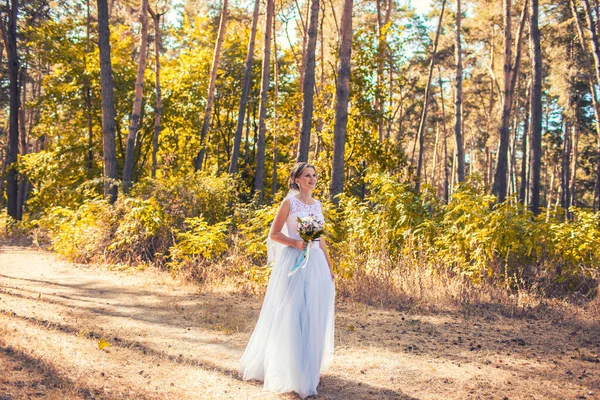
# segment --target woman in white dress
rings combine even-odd
[[[241,360],[240,373],[244,380],[254,379],[264,381],[264,390],[280,393],[295,392],[302,398],[316,394],[321,372],[327,370],[333,354],[335,285],[332,267],[323,236],[311,247],[306,265],[290,276],[287,275],[299,262],[307,245],[300,237],[297,230],[297,218],[311,215],[324,222],[321,203],[311,197],[317,181],[316,168],[308,163],[297,163],[291,171],[289,181],[290,192],[280,205],[268,236],[275,245],[269,248],[276,251],[269,257],[274,263],[260,315],[256,326]]]

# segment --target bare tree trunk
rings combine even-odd
[[[456,78],[455,83],[456,87],[455,100],[455,123],[454,127],[455,141],[455,146],[456,158],[458,162],[457,168],[458,178],[458,182],[463,182],[465,178],[464,151],[462,129],[462,83],[463,79],[461,41],[461,23],[462,17],[461,0],[456,0],[456,33],[455,48],[456,70]],[[454,181],[454,174],[451,179]]]
[[[444,95],[444,91],[440,67],[438,66],[439,85],[440,91],[440,99],[442,114],[442,120],[444,140],[444,161],[443,165],[444,171],[444,196],[445,202],[447,205],[449,198],[449,182],[448,159],[448,151],[447,142],[448,134],[446,120],[445,106]]]
[[[104,175],[104,197],[110,197],[111,202],[116,201],[118,188],[116,183],[117,175],[116,149],[115,142],[115,132],[114,87],[111,62],[110,47],[110,37],[107,0],[97,0],[99,41],[101,97],[103,141]]]
[[[571,11],[576,24],[580,45],[583,52],[583,66],[586,71],[591,71],[592,67],[589,57],[589,49],[578,14],[574,0],[570,0]],[[600,103],[597,94],[593,77],[589,72],[588,75],[588,84],[591,95],[595,118],[596,129],[598,134],[597,145],[598,152],[600,153]],[[596,180],[593,197],[593,210],[596,211],[596,201],[600,175],[600,157],[599,157]],[[598,10],[596,6],[595,11],[597,19]],[[595,76],[598,78],[597,67]],[[596,23],[596,29],[599,24]]]
[[[28,66],[26,62],[21,68],[20,73],[20,92],[21,97],[19,115],[19,146],[21,155],[26,155],[28,152],[27,117],[28,111],[26,107],[27,101],[27,83],[29,79],[28,72]],[[17,211],[17,220],[22,220],[23,208],[26,199],[28,183],[27,178],[24,174],[20,173],[18,175]],[[29,49],[26,49],[26,60],[29,53]]]
[[[352,22],[353,0],[344,0],[343,10],[341,24],[341,34],[339,52],[339,56],[338,77],[336,87],[336,110],[334,128],[334,149],[330,189],[330,199],[337,205],[339,200],[336,196],[343,192],[344,178],[346,130],[348,118],[348,103],[350,87],[352,31]]]
[[[511,49],[512,45],[511,18],[511,0],[504,0],[504,63],[503,102],[503,109],[500,129],[499,133],[500,137],[496,168],[492,188],[492,193],[496,196],[498,204],[504,201],[507,193],[507,176],[508,156],[509,138],[510,134],[509,129],[509,125],[511,109],[511,61],[512,55]]]
[[[200,149],[194,164],[197,171],[202,169],[203,162],[206,149],[206,137],[209,129],[216,81],[216,77],[221,53],[221,49],[225,33],[226,22],[228,15],[228,0],[223,0],[222,10],[221,15],[218,34],[214,51],[212,64],[208,91],[204,113],[203,123],[200,138]]]
[[[593,49],[593,53],[592,51],[595,67],[596,83],[600,85],[600,45],[598,41],[598,32],[596,24],[593,17],[591,8],[588,0],[583,0],[586,15],[588,23],[588,27],[591,33],[591,38]],[[597,160],[597,172],[594,190],[593,208],[595,211],[600,204],[600,155]],[[600,130],[598,130],[597,149],[600,154]],[[577,14],[575,10],[575,17]],[[572,5],[573,9],[574,5]]]
[[[135,87],[134,103],[132,112],[127,141],[123,175],[123,189],[126,194],[131,187],[132,181],[134,158],[134,151],[136,143],[136,137],[140,122],[143,97],[144,75],[146,67],[148,30],[148,0],[142,0],[141,13],[141,41]]]
[[[310,18],[309,22],[307,47],[303,65],[304,72],[303,89],[303,101],[301,125],[297,161],[302,162],[308,161],[308,155],[309,151],[314,99],[315,75],[315,56],[318,26],[319,0],[311,0],[311,5]]]
[[[569,188],[570,190],[570,166],[571,144],[571,133],[572,125],[569,120],[565,122],[563,148],[561,164],[561,198],[560,205],[566,210],[568,216],[568,212],[570,197]]]
[[[262,204],[264,193],[264,174],[265,152],[266,128],[265,120],[266,118],[266,111],[268,99],[268,92],[270,80],[271,44],[272,21],[274,12],[274,0],[267,0],[267,10],[265,26],[263,53],[262,75],[261,82],[260,102],[259,115],[259,126],[256,161],[256,170],[254,190],[258,193],[258,205]]]
[[[88,172],[88,176],[92,177],[93,161],[94,157],[93,148],[93,111],[91,89],[88,74],[84,75],[84,82],[85,90],[87,119],[88,141],[88,162],[87,166]],[[86,0],[86,47],[85,60],[86,66],[89,61],[88,57],[89,57],[91,49],[90,41],[91,23],[90,4],[90,0]]]
[[[423,108],[418,133],[419,143],[418,164],[417,162],[416,182],[415,189],[417,193],[420,193],[421,179],[421,172],[423,164],[424,150],[424,139],[429,99],[429,95],[437,51],[438,40],[440,35],[446,1],[443,0],[435,38],[433,48],[429,69],[427,83],[425,91]]]
[[[548,190],[547,205],[546,223],[549,219],[551,214],[552,205],[554,190],[554,185],[555,177],[557,173],[557,164],[553,163],[552,173],[550,178],[550,182]]]
[[[526,93],[527,102],[525,108],[525,114],[521,147],[521,151],[522,155],[521,164],[519,194],[519,201],[523,204],[527,204],[527,198],[528,176],[527,171],[529,163],[529,156],[528,141],[530,120],[531,100],[531,80],[529,80]]]
[[[374,108],[378,119],[378,137],[380,142],[383,141],[383,106],[382,83],[384,71],[384,66],[387,50],[387,35],[384,27],[389,23],[393,2],[393,0],[387,0],[386,3],[385,15],[383,12],[381,5],[382,0],[375,0],[377,13],[377,28],[378,42],[377,53],[378,59],[377,64],[376,87]]]
[[[576,206],[576,202],[577,198],[576,193],[576,179],[578,164],[578,150],[579,134],[579,130],[577,124],[578,123],[574,123],[572,133],[572,161],[571,159],[570,193],[569,206],[572,207]]]
[[[438,154],[439,140],[440,132],[439,121],[436,121],[435,135],[434,150],[431,165],[431,181],[432,185],[437,186],[436,183],[437,182],[436,177],[437,166],[438,158]]]
[[[273,124],[274,128],[273,151],[273,160],[272,183],[272,195],[275,196],[277,189],[277,180],[278,178],[277,173],[278,151],[278,133],[279,111],[278,107],[279,91],[279,68],[277,44],[276,36],[277,32],[275,14],[273,17],[272,31],[273,49],[274,57],[273,55],[274,69],[274,85],[273,114],[274,118]]]
[[[18,155],[20,94],[19,91],[19,71],[20,67],[17,49],[17,22],[19,6],[19,0],[10,0],[10,7],[7,7],[7,20],[0,19],[1,27],[8,57],[9,93],[9,128],[7,144],[7,153],[5,166],[8,168],[7,181],[7,209],[8,215],[18,220],[18,179],[16,169],[11,167],[17,162]]]
[[[456,181],[457,155],[457,149],[455,148],[453,153],[452,160],[451,176],[450,185],[450,192],[454,194]]]
[[[155,31],[155,80],[156,100],[155,115],[153,139],[152,164],[151,176],[154,180],[156,177],[157,163],[157,156],[159,144],[159,137],[161,129],[162,107],[162,96],[160,78],[160,53],[162,45],[162,38],[160,28],[160,17],[163,15],[155,12],[148,6],[148,10],[153,18]]]
[[[532,61],[532,83],[530,103],[530,113],[531,117],[530,128],[531,141],[530,152],[530,168],[529,197],[528,205],[531,210],[537,216],[540,212],[540,188],[542,148],[541,144],[542,134],[542,60],[540,40],[540,33],[538,25],[539,12],[538,5],[538,0],[531,0],[530,9],[530,57]]]
[[[234,174],[237,172],[238,166],[239,151],[241,143],[244,119],[246,110],[246,105],[252,82],[251,77],[252,68],[254,53],[254,49],[257,25],[260,5],[260,0],[255,0],[252,23],[243,78],[242,89],[237,122],[229,168],[229,173]]]

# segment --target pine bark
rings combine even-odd
[[[303,99],[301,123],[297,162],[307,162],[309,152],[314,100],[315,76],[315,57],[317,36],[318,24],[318,17],[320,5],[318,0],[311,0],[307,46],[303,66]]]
[[[566,120],[563,134],[563,148],[561,162],[561,178],[560,182],[561,188],[561,193],[560,204],[563,209],[568,210],[570,197],[570,160],[572,143],[571,142],[571,136],[572,124]]]
[[[258,195],[258,204],[261,205],[263,201],[264,193],[265,152],[266,132],[266,111],[268,104],[268,93],[270,81],[271,45],[271,29],[274,10],[274,0],[267,0],[267,10],[265,26],[261,85],[259,113],[259,123],[257,147],[256,160],[256,169],[254,190]]]
[[[531,71],[532,77],[532,81],[530,107],[530,132],[531,144],[530,148],[529,191],[529,198],[528,205],[531,211],[537,216],[540,212],[540,189],[542,148],[541,144],[542,134],[542,60],[540,40],[540,33],[538,24],[539,12],[538,0],[531,0],[529,17],[530,19],[530,57],[532,61]]]
[[[9,85],[9,128],[7,144],[7,150],[5,166],[8,170],[7,177],[7,211],[9,216],[15,219],[18,219],[18,179],[17,172],[13,165],[17,162],[19,142],[19,113],[20,103],[19,74],[20,66],[17,47],[17,21],[19,9],[19,4],[18,0],[10,0],[10,5],[7,10],[7,20],[1,19],[1,26],[7,54]]]
[[[220,58],[222,45],[225,33],[226,22],[228,15],[228,0],[223,0],[222,10],[221,15],[218,34],[216,41],[211,70],[208,90],[204,114],[203,123],[200,135],[200,149],[194,163],[195,169],[201,171],[206,151],[206,137],[209,129],[215,89],[217,72]]]
[[[511,87],[512,53],[511,49],[512,45],[511,0],[504,0],[504,54],[503,107],[500,130],[499,131],[500,141],[498,151],[496,168],[492,188],[492,193],[496,196],[498,204],[502,202],[506,199],[507,189],[508,156],[510,133],[509,128],[511,108]]]
[[[456,171],[458,176],[458,181],[463,182],[465,178],[465,173],[464,150],[462,130],[462,83],[463,79],[461,41],[461,23],[462,17],[461,0],[456,0],[456,23],[455,58],[456,62],[455,95],[455,122],[454,126],[455,146],[457,161]],[[454,174],[451,179],[454,180]]]
[[[154,180],[156,178],[157,164],[157,156],[159,144],[159,138],[161,130],[161,121],[163,108],[162,103],[162,93],[160,79],[160,71],[161,67],[160,62],[160,55],[162,44],[162,38],[160,28],[160,18],[162,15],[155,12],[148,6],[148,10],[153,18],[155,33],[155,84],[156,96],[155,117],[153,135],[152,165],[151,176]]]
[[[278,147],[279,111],[278,107],[279,91],[279,69],[278,50],[276,36],[277,31],[276,24],[276,19],[273,15],[272,33],[273,49],[274,79],[273,111],[273,125],[274,129],[273,148],[273,159],[272,182],[272,196],[275,196],[277,189],[277,178]]]
[[[378,39],[377,54],[378,58],[377,63],[376,90],[374,108],[377,115],[378,123],[378,137],[380,142],[384,140],[383,130],[383,103],[382,84],[384,72],[384,67],[387,51],[387,36],[384,30],[384,28],[390,21],[393,0],[387,0],[385,10],[382,10],[382,0],[375,0],[376,4],[377,18],[377,31]]]
[[[583,0],[584,7],[589,29],[591,34],[591,40],[593,48],[592,52],[595,66],[596,83],[600,83],[600,45],[598,41],[598,30],[593,16],[591,7],[588,0]],[[597,163],[597,172],[593,200],[593,209],[596,210],[600,207],[600,156],[598,156]],[[598,130],[597,149],[600,154],[600,130]]]
[[[118,188],[116,184],[117,172],[115,135],[114,85],[111,64],[110,43],[110,37],[108,7],[107,0],[97,0],[99,41],[101,97],[103,144],[104,178],[104,196],[109,198],[111,202],[116,201]]]
[[[418,162],[417,164],[416,181],[415,190],[418,194],[420,191],[424,153],[424,139],[425,133],[430,90],[431,88],[431,84],[437,51],[438,42],[441,30],[446,1],[443,0],[435,38],[431,58],[428,75],[427,83],[425,91],[423,108],[418,132],[419,144]]]
[[[580,44],[583,54],[582,60],[584,69],[589,72],[587,73],[588,80],[588,84],[591,95],[595,118],[596,131],[598,131],[597,148],[600,155],[600,103],[596,92],[594,76],[598,77],[598,75],[590,72],[593,68],[592,63],[589,57],[590,52],[588,44],[585,37],[581,21],[579,19],[576,5],[574,0],[570,0],[570,4],[572,15],[575,20]],[[600,176],[599,172],[595,185],[593,204],[594,210],[596,205],[596,200],[598,180]],[[600,164],[597,168],[600,173]],[[600,163],[600,156],[598,162]]]
[[[133,107],[127,140],[123,176],[123,189],[126,194],[131,187],[132,181],[134,158],[134,153],[137,133],[140,123],[143,98],[144,74],[146,68],[148,29],[148,0],[142,0],[141,13],[141,40],[138,65],[136,77],[134,101]]]
[[[572,132],[572,151],[570,185],[570,192],[569,207],[574,207],[577,200],[576,191],[577,187],[576,182],[577,171],[578,165],[578,158],[579,154],[578,150],[579,140],[579,130],[577,124],[574,124]]]
[[[529,137],[531,102],[531,80],[529,80],[526,95],[527,102],[525,109],[525,115],[523,127],[523,132],[521,146],[521,151],[522,155],[521,162],[520,178],[519,193],[519,201],[523,204],[527,204],[528,197],[527,193],[528,179],[529,173],[528,175],[529,156],[530,152],[528,147]]]
[[[247,103],[252,81],[251,76],[254,54],[255,41],[260,4],[260,0],[255,0],[251,31],[248,46],[242,85],[242,91],[241,95],[236,128],[233,145],[229,168],[229,174],[235,174],[238,169],[239,154],[240,149]]]
[[[341,24],[341,34],[339,52],[339,61],[336,88],[335,123],[334,124],[334,144],[331,179],[330,190],[330,199],[337,205],[339,200],[336,196],[343,192],[344,178],[344,168],[345,164],[344,157],[345,151],[346,133],[348,117],[348,105],[350,86],[351,58],[352,32],[352,20],[353,0],[344,0],[343,10]]]
[[[88,174],[91,178],[92,174],[94,156],[93,149],[93,111],[91,89],[88,75],[86,74],[84,78],[86,104],[88,139],[88,162],[87,164]],[[90,54],[91,48],[90,38],[91,30],[90,0],[86,0],[86,51],[85,55],[86,65],[87,67],[88,58]]]

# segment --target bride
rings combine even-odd
[[[269,257],[274,263],[259,319],[241,360],[240,373],[244,380],[254,379],[264,381],[264,390],[281,393],[294,391],[302,398],[316,394],[321,372],[327,370],[333,354],[335,284],[332,266],[323,236],[311,245],[306,264],[290,274],[298,265],[308,244],[300,238],[297,228],[297,218],[311,215],[324,222],[321,203],[311,197],[317,181],[316,167],[303,162],[295,165],[290,173],[289,184],[290,192],[280,205],[269,234],[271,253]]]

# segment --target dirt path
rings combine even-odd
[[[263,391],[259,383],[241,381],[237,376],[237,364],[257,318],[261,299],[228,293],[202,293],[198,288],[172,280],[168,274],[149,270],[120,272],[66,263],[47,253],[16,246],[0,246],[0,399],[50,398],[121,399],[295,399],[292,394],[278,396]],[[322,377],[318,399],[600,399],[600,330],[598,321],[580,321],[571,325],[556,319],[513,319],[496,316],[466,319],[461,315],[417,315],[367,307],[360,304],[338,302],[336,320],[336,356],[331,370]]]

